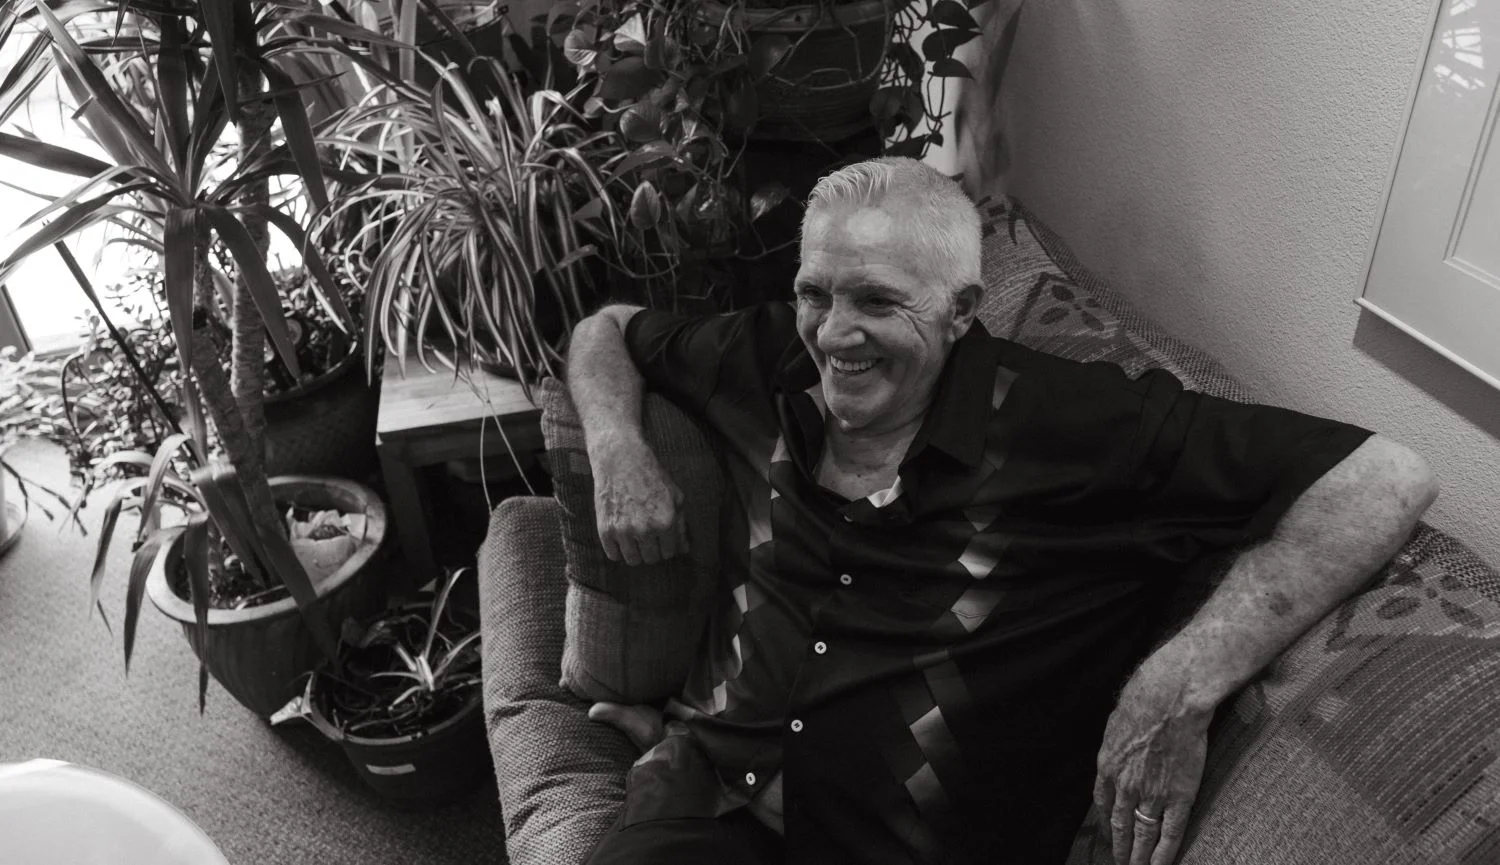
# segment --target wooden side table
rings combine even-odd
[[[524,394],[519,383],[477,369],[460,377],[429,355],[433,370],[426,369],[409,351],[403,377],[398,358],[388,351],[385,361],[377,424],[377,446],[398,538],[411,574],[404,588],[415,589],[440,576],[429,533],[430,498],[418,472],[424,467],[452,460],[507,454],[508,448],[519,456],[543,448],[538,409]]]

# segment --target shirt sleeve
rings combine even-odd
[[[1176,379],[1164,373],[1149,383],[1141,429],[1144,457],[1139,488],[1144,495],[1135,530],[1137,543],[1152,557],[1182,564],[1212,550],[1255,542],[1269,536],[1282,516],[1305,490],[1356,449],[1373,433],[1352,425],[1271,406],[1240,403],[1184,390]]]
[[[697,317],[656,310],[641,310],[630,319],[625,331],[626,347],[649,388],[666,396],[686,408],[702,411],[714,394],[727,388],[752,389],[755,381],[765,381],[799,345],[795,327],[795,312],[785,303],[767,303],[730,313]]]

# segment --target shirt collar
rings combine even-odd
[[[970,468],[977,468],[983,458],[993,406],[995,379],[1000,353],[1000,341],[992,337],[982,323],[976,319],[965,335],[955,343],[939,380],[937,392],[920,429],[908,452],[913,458],[930,445]]]

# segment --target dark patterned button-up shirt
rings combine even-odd
[[[713,816],[747,804],[781,773],[789,863],[1061,863],[1090,800],[1096,752],[1118,688],[1149,646],[1166,589],[1204,552],[1265,537],[1297,495],[1367,438],[1367,431],[1282,409],[1239,404],[1189,392],[1172,375],[1156,370],[1130,380],[1116,365],[1067,362],[991,336],[977,323],[953,348],[930,408],[891,489],[851,502],[814,482],[824,442],[825,408],[817,369],[796,334],[793,308],[772,304],[699,320],[645,311],[631,319],[625,340],[648,385],[705,420],[724,440],[728,497],[722,523],[722,599],[683,694],[668,705],[668,738],[638,761],[628,779],[626,823],[664,817]]]

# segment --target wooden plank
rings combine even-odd
[[[434,369],[428,370],[412,356],[408,357],[404,377],[396,359],[388,353],[385,364],[377,426],[377,432],[383,440],[407,439],[460,429],[473,430],[476,436],[482,421],[488,420],[504,424],[508,435],[514,430],[520,435],[535,425],[540,412],[525,395],[518,382],[478,370],[460,377],[431,358]],[[485,435],[499,437],[492,426]]]

